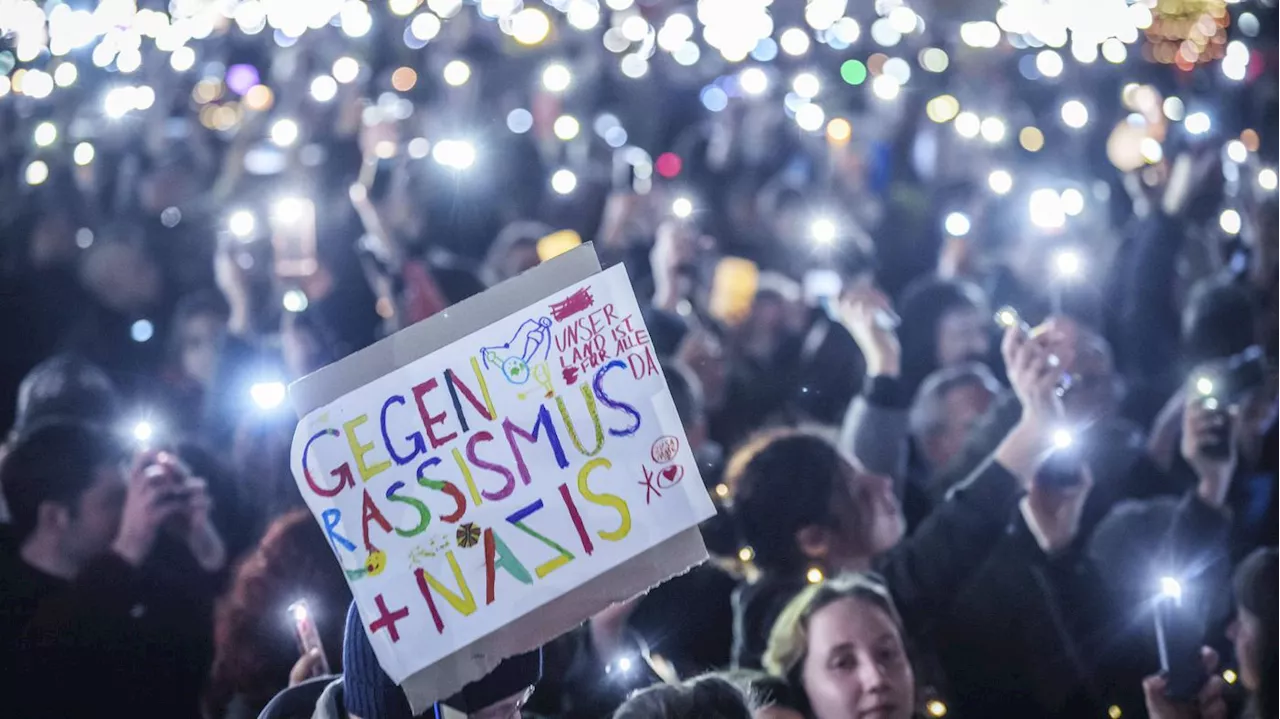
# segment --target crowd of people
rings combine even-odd
[[[1041,161],[1091,207],[1051,223],[1016,220],[1006,180],[1028,153],[992,164],[926,119],[927,86],[1042,111],[1043,98],[1021,98],[1014,60],[956,60],[889,106],[849,100],[855,138],[798,136],[777,104],[718,83],[726,108],[657,60],[643,81],[602,63],[598,45],[566,35],[555,48],[569,93],[461,13],[424,49],[399,47],[400,29],[377,24],[352,77],[321,93],[311,77],[337,62],[321,28],[271,49],[227,39],[213,85],[144,63],[156,102],[94,130],[88,154],[29,163],[26,127],[85,123],[88,103],[73,97],[36,108],[1,95],[0,143],[0,426],[0,683],[5,715],[29,719],[104,715],[211,719],[414,716],[403,695],[378,666],[329,543],[299,495],[288,461],[294,425],[284,386],[588,240],[605,265],[626,264],[672,396],[717,514],[700,527],[712,560],[597,615],[536,651],[513,657],[424,716],[841,719],[932,717],[1278,718],[1280,519],[1277,208],[1275,188],[1241,176],[1277,159],[1274,129],[1254,134],[1244,160],[1220,138],[1167,136],[1161,155],[1129,167],[1098,151],[1106,132],[1051,133]],[[1165,124],[1160,94],[1187,88],[1153,69],[1131,88],[1109,78],[1089,90],[1102,117]],[[1272,127],[1275,87],[1220,106],[1222,125]],[[1247,3],[1269,23],[1261,86],[1275,83],[1274,8]],[[256,94],[230,103],[231,66],[254,66]],[[299,649],[298,601],[319,641]],[[598,118],[592,131],[562,128],[568,112]]]

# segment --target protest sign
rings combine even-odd
[[[301,417],[292,446],[292,468],[301,493],[323,528],[351,587],[370,641],[386,673],[404,688],[415,712],[485,674],[506,656],[538,646],[605,607],[686,569],[706,557],[696,526],[713,512],[623,267],[584,276],[583,268],[599,264],[586,245],[296,384],[290,391]]]

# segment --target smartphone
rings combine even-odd
[[[1157,643],[1162,673],[1167,680],[1166,695],[1176,701],[1193,702],[1208,679],[1200,654],[1203,637],[1202,626],[1192,609],[1177,597],[1161,596],[1156,602],[1155,623]]]
[[[276,275],[283,278],[299,278],[311,276],[318,268],[316,249],[316,209],[313,201],[306,197],[292,196],[277,200],[270,213],[271,241],[274,257],[274,267]]]
[[[1069,447],[1055,449],[1044,462],[1036,473],[1036,481],[1043,486],[1064,489],[1077,486],[1083,481],[1083,473],[1084,469],[1081,451],[1076,442]]]
[[[320,657],[320,663],[313,676],[322,676],[330,673],[330,669],[324,649],[306,600],[297,600],[287,608],[293,621],[300,656],[304,656],[313,649],[318,650]]]
[[[839,298],[843,288],[843,280],[838,272],[828,269],[814,269],[805,273],[802,281],[803,295],[807,305],[821,307],[830,319],[834,322],[839,322],[838,307]]]

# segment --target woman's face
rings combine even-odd
[[[1258,691],[1261,683],[1261,669],[1257,664],[1262,631],[1258,617],[1244,607],[1237,605],[1237,613],[1235,621],[1229,627],[1228,634],[1233,642],[1235,653],[1240,663],[1240,678],[1245,687],[1251,691]]]
[[[850,597],[838,600],[818,610],[809,620],[807,652],[802,667],[802,683],[816,719],[909,719],[914,709],[914,676],[898,629],[887,613],[866,601]]]
[[[895,494],[892,479],[855,468],[852,464],[845,464],[843,489],[848,491],[838,492],[833,504],[833,512],[840,521],[841,539],[828,563],[834,567],[849,563],[841,560],[860,560],[878,555],[897,545],[905,531],[905,523],[900,504]]]
[[[984,317],[977,309],[970,307],[962,307],[944,313],[937,325],[936,350],[936,360],[939,368],[948,367],[968,361],[984,361],[990,351],[990,338]]]

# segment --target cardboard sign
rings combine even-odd
[[[568,284],[552,280],[555,264],[582,265],[587,245],[512,281],[456,307],[438,321],[443,335],[459,337],[438,348],[422,339],[423,352],[377,376],[369,376],[413,338],[391,338],[290,388],[301,418],[292,446],[292,467],[298,486],[324,531],[348,579],[368,635],[384,671],[404,688],[415,713],[484,675],[504,657],[539,646],[613,602],[626,598],[706,558],[696,526],[713,513],[624,269],[619,266]],[[423,338],[435,318],[405,330]],[[504,316],[492,321],[494,304],[505,306]],[[512,296],[538,296],[513,307]],[[333,381],[351,388],[334,391]]]

